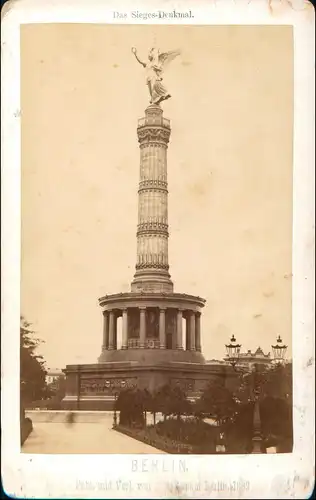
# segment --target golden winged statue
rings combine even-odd
[[[144,62],[138,57],[136,48],[133,46],[132,51],[136,59],[146,70],[147,75],[146,80],[150,95],[150,104],[158,104],[163,101],[170,98],[171,96],[162,82],[163,78],[162,77],[164,71],[171,61],[181,54],[179,50],[170,51],[168,52],[160,53],[159,49],[152,48],[149,52],[148,57],[148,62]]]

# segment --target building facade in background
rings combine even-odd
[[[260,346],[253,352],[250,350],[248,350],[239,354],[238,361],[238,366],[251,369],[255,364],[266,365],[270,365],[272,361],[270,352],[266,354],[263,351]],[[230,366],[230,362],[228,361],[227,356],[221,360],[212,359],[205,362],[209,365],[215,365],[219,364],[221,365]]]

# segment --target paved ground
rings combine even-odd
[[[78,422],[70,425],[65,423],[60,423],[33,422],[33,430],[21,449],[25,453],[62,454],[103,454],[107,453],[116,454],[164,454],[164,452],[122,434],[116,431],[112,430],[112,421],[113,417],[110,412],[102,421],[93,423]]]

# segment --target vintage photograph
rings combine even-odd
[[[42,454],[238,454],[291,453],[293,449],[292,393],[292,271],[293,173],[293,27],[289,25],[124,25],[50,23],[21,25],[21,301],[20,356],[21,453]]]

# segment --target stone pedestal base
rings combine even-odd
[[[163,272],[156,270],[158,271],[137,271],[131,284],[131,292],[136,292],[149,293],[153,292],[158,293],[173,293],[173,283],[168,272]]]
[[[128,388],[146,389],[152,392],[165,385],[178,386],[185,392],[190,400],[194,400],[213,378],[220,378],[226,386],[234,375],[230,366],[221,365],[209,365],[197,363],[170,361],[143,364],[137,361],[124,362],[116,361],[102,364],[74,365],[67,365],[65,370],[66,378],[66,395],[62,403],[63,409],[82,410],[113,410],[115,398],[121,390]]]
[[[204,364],[205,362],[203,355],[199,352],[195,351],[187,351],[183,349],[149,349],[143,348],[141,349],[124,349],[107,351],[103,351],[98,359],[99,363],[105,364],[109,363],[126,362],[124,363],[133,362],[139,363],[143,366],[149,365],[153,366],[158,365],[158,366],[162,363],[167,363],[169,364],[173,362],[177,365],[179,363]]]

